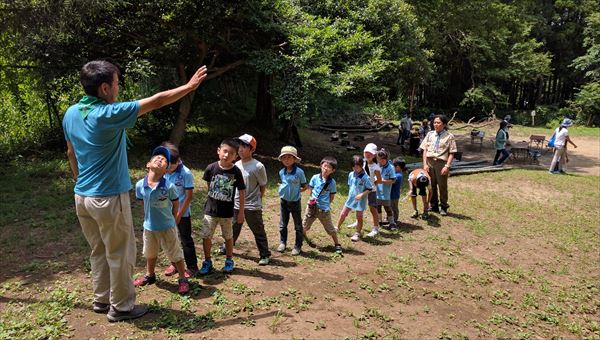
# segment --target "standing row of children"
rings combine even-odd
[[[229,273],[234,271],[233,248],[245,220],[252,232],[260,254],[259,265],[269,265],[271,256],[262,216],[262,199],[266,191],[267,178],[265,166],[253,157],[257,144],[253,136],[245,134],[237,138],[223,140],[217,149],[218,161],[208,165],[203,176],[208,188],[203,220],[200,230],[204,255],[202,266],[198,268],[195,246],[192,236],[190,205],[193,197],[194,181],[192,173],[183,163],[176,146],[167,142],[153,150],[151,159],[147,164],[148,175],[136,183],[136,199],[143,201],[144,211],[143,255],[146,259],[146,274],[134,280],[135,287],[156,283],[155,270],[159,248],[163,249],[171,264],[163,273],[167,276],[178,274],[179,294],[189,293],[189,277],[207,274],[214,270],[211,257],[212,237],[218,225],[225,243],[221,247],[221,252],[226,258],[222,272]],[[308,233],[315,220],[319,220],[334,242],[335,252],[342,254],[342,248],[337,235],[339,230],[350,211],[355,211],[357,222],[352,225],[356,230],[350,239],[355,243],[363,237],[363,213],[368,207],[372,217],[373,226],[367,236],[374,237],[380,232],[382,209],[386,212],[388,229],[398,230],[400,189],[405,168],[405,162],[398,158],[391,162],[387,151],[370,142],[364,149],[363,156],[355,155],[350,162],[352,169],[348,176],[349,194],[335,227],[332,222],[331,205],[337,192],[336,181],[331,177],[339,165],[334,157],[324,157],[320,163],[320,171],[307,182],[304,172],[298,165],[301,160],[295,147],[289,146],[283,147],[278,158],[284,167],[279,171],[280,221],[279,227],[280,239],[277,251],[284,252],[287,247],[290,214],[294,222],[295,238],[291,255],[300,255],[304,240],[311,248],[316,246],[308,237]],[[417,187],[423,197],[424,209],[423,218],[426,218],[430,195],[426,195],[426,188],[430,188],[429,175],[421,169],[416,169],[409,174],[409,191],[415,212],[412,217],[418,217],[416,206]],[[302,219],[301,215],[301,194],[308,190],[309,199]],[[240,160],[234,163],[239,154]]]

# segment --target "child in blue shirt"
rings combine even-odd
[[[295,245],[291,253],[294,256],[299,255],[302,246],[303,236],[301,213],[301,193],[307,189],[307,183],[304,171],[296,165],[301,160],[297,154],[297,149],[291,146],[284,146],[281,150],[280,154],[278,158],[282,163],[284,167],[279,172],[281,182],[279,186],[280,206],[280,224],[279,228],[280,236],[280,246],[276,249],[280,252],[285,252],[288,233],[287,227],[291,213],[294,222],[295,232]]]
[[[187,268],[184,274],[188,278],[196,275],[198,271],[197,255],[194,241],[192,237],[191,210],[191,203],[193,198],[194,180],[192,172],[183,163],[180,157],[178,147],[169,142],[165,142],[160,145],[169,149],[171,158],[171,164],[164,176],[167,180],[175,185],[178,197],[179,207],[175,218],[184,255],[185,263]],[[165,271],[165,276],[171,276],[178,272],[174,265],[170,265]]]
[[[351,165],[353,171],[348,174],[348,181],[349,191],[347,200],[338,220],[337,226],[338,231],[351,209],[355,211],[357,220],[356,231],[351,238],[352,242],[357,242],[362,237],[363,217],[363,213],[367,207],[367,198],[373,187],[369,175],[367,175],[362,166],[364,161],[361,156],[356,155],[352,157]]]
[[[163,177],[170,164],[170,153],[167,148],[160,146],[154,149],[151,160],[147,163],[148,175],[136,183],[136,198],[142,201],[144,208],[143,254],[146,258],[146,274],[134,280],[134,286],[138,287],[156,282],[155,268],[158,254],[161,247],[179,274],[179,285],[178,292],[183,295],[189,292],[189,281],[184,275],[185,270],[183,252],[179,241],[175,218],[178,211],[178,198],[175,186]]]
[[[403,181],[403,172],[405,169],[405,164],[404,160],[400,158],[396,158],[393,162],[394,169],[396,175],[394,184],[392,184],[390,196],[391,203],[391,207],[393,214],[394,223],[398,226],[399,222],[399,210],[398,206],[400,197],[401,185]]]
[[[342,248],[337,237],[337,231],[332,222],[331,216],[330,205],[334,198],[336,191],[336,181],[330,176],[336,171],[337,165],[337,161],[335,158],[326,156],[320,162],[321,173],[313,176],[309,183],[309,195],[310,199],[307,206],[303,223],[303,234],[304,238],[310,246],[314,248],[315,246],[307,237],[307,233],[314,221],[317,219],[321,222],[326,231],[333,238],[336,253],[341,254]]]
[[[381,170],[381,178],[376,188],[377,202],[378,206],[383,208],[385,210],[390,230],[397,230],[397,226],[395,223],[391,206],[391,189],[396,180],[396,174],[394,168],[388,159],[389,157],[387,150],[382,149],[377,152],[377,160]]]

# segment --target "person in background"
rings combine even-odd
[[[410,135],[412,127],[412,120],[410,116],[410,113],[406,112],[400,122],[399,127],[399,135],[396,144],[400,145],[404,145],[405,141],[410,138]]]
[[[495,143],[496,153],[494,158],[493,165],[499,165],[503,163],[511,154],[506,150],[506,143],[508,139],[508,134],[506,131],[508,124],[505,120],[500,122],[500,127],[497,132],[496,137]]]
[[[561,173],[565,173],[564,168],[563,168],[568,159],[566,155],[567,149],[567,143],[570,143],[575,149],[578,146],[570,139],[568,131],[568,127],[572,126],[573,123],[571,119],[565,117],[559,127],[555,129],[554,155],[549,169],[549,173],[554,174]]]

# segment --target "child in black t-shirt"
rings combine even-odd
[[[238,143],[232,139],[223,140],[217,150],[219,161],[209,164],[206,169],[203,178],[207,182],[208,188],[207,199],[204,210],[204,220],[200,232],[203,242],[203,247],[205,259],[199,272],[202,275],[210,273],[213,268],[211,257],[212,237],[217,225],[221,225],[222,235],[225,240],[226,250],[226,260],[223,268],[223,272],[230,273],[234,270],[234,263],[232,258],[233,252],[233,241],[232,218],[234,214],[234,201],[236,188],[240,193],[240,211],[237,216],[237,223],[243,223],[244,219],[245,191],[246,187],[244,181],[243,176],[239,168],[235,166],[233,162],[237,158]]]

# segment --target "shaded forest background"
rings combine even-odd
[[[453,113],[463,120],[510,114],[517,123],[529,124],[531,111],[536,110],[536,125],[554,125],[564,116],[575,118],[580,125],[596,126],[600,124],[600,6],[596,0],[322,0],[258,0],[236,1],[159,0],[137,1],[107,0],[0,0],[0,158],[9,158],[35,150],[64,147],[61,123],[63,112],[82,95],[77,73],[84,63],[94,59],[110,59],[122,70],[121,100],[139,98],[185,83],[189,74],[202,64],[208,65],[209,76],[199,90],[178,103],[141,119],[131,135],[149,136],[157,142],[168,138],[179,144],[190,128],[202,129],[227,122],[239,126],[255,124],[263,128],[276,130],[282,139],[289,140],[295,127],[307,126],[316,120],[334,120],[337,114],[349,112],[366,113],[375,112],[394,120],[405,112],[411,112],[415,118],[423,118],[431,112]]]

